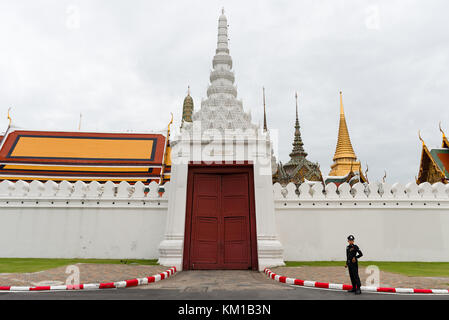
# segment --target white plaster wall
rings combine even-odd
[[[157,259],[159,242],[163,239],[166,221],[167,205],[167,193],[162,196],[157,195],[157,184],[151,184],[149,194],[144,193],[145,186],[139,183],[133,186],[123,183],[117,186],[109,182],[103,186],[97,183],[86,184],[79,182],[72,184],[65,182],[58,184],[51,182],[44,184],[34,182],[30,184],[20,181],[16,183],[5,182],[0,183],[0,257],[65,258],[112,258]]]
[[[324,193],[319,183],[311,187],[307,184],[301,185],[298,196],[292,183],[283,189],[278,183],[273,186],[274,210],[274,232],[264,230],[265,225],[258,225],[259,250],[261,241],[271,234],[277,234],[283,246],[284,260],[345,260],[346,235],[354,234],[367,260],[404,261],[449,261],[449,185],[423,183],[418,186],[412,182],[406,186],[382,184],[356,185],[351,188],[347,183],[338,188],[333,184],[327,185]],[[175,190],[170,190],[170,183],[165,184],[166,192],[160,197],[157,184],[150,184],[148,193],[144,193],[145,185],[138,183],[133,186],[123,183],[116,185],[109,182],[102,185],[96,182],[88,184],[62,182],[58,184],[50,181],[44,184],[36,181],[29,184],[21,181],[14,183],[3,181],[0,185],[0,257],[94,258],[126,258],[145,259],[160,258],[161,248],[157,248],[163,239],[182,243],[185,203],[181,208],[178,215],[172,217],[176,222],[167,220],[168,197]],[[166,226],[175,223],[178,232],[167,237]],[[176,259],[183,252],[176,244]],[[178,196],[170,205],[175,206],[181,201]],[[179,191],[185,198],[185,191],[182,187]]]
[[[326,194],[313,194],[313,190],[305,186],[302,194],[293,196],[294,186],[288,186],[284,190],[278,185],[274,185],[277,230],[284,248],[284,257],[285,261],[345,260],[346,239],[349,234],[353,234],[364,255],[363,260],[394,261],[449,261],[449,186],[422,184],[424,185],[408,184],[407,188],[396,185],[391,188],[387,185],[382,186],[387,190],[382,196],[372,184],[370,193],[358,198],[356,192],[347,185],[339,187],[341,194],[334,193],[335,185],[329,187]],[[351,191],[346,194],[344,190]]]

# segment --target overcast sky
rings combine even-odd
[[[82,113],[82,130],[97,131],[156,131],[165,128],[173,111],[175,118],[175,126],[179,127],[183,101],[189,84],[196,109],[205,96],[216,43],[218,17],[224,5],[229,25],[230,51],[233,59],[239,98],[243,100],[244,108],[251,111],[254,123],[262,123],[262,85],[266,88],[268,127],[279,130],[279,157],[284,163],[288,160],[293,141],[295,108],[294,92],[299,91],[301,132],[309,160],[320,163],[324,175],[329,173],[336,145],[339,117],[339,90],[343,91],[346,116],[353,147],[364,168],[368,162],[370,180],[380,180],[386,169],[388,182],[410,182],[417,175],[421,148],[417,135],[419,128],[429,147],[439,147],[441,142],[438,121],[449,134],[449,2],[445,0],[407,0],[363,1],[359,0],[237,1],[109,1],[0,1],[0,131],[7,128],[6,114],[10,106],[14,124],[27,129],[54,130],[78,130],[79,113]]]

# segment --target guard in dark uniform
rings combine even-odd
[[[347,239],[349,244],[346,249],[346,256],[347,258],[345,267],[348,268],[352,285],[352,290],[348,291],[357,294],[361,294],[361,289],[360,291],[361,284],[358,272],[358,259],[363,256],[362,252],[358,246],[354,244],[354,235],[349,235]]]

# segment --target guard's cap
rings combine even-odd
[[[354,240],[354,236],[352,235],[350,235],[346,238],[349,240],[353,241]]]

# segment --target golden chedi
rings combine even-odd
[[[362,172],[361,167],[360,161],[357,161],[357,157],[354,151],[350,138],[345,116],[342,97],[342,92],[340,92],[340,120],[339,127],[337,144],[335,153],[333,159],[333,163],[331,166],[331,170],[329,174],[329,178],[327,182],[333,182],[331,177],[340,177],[342,178],[352,174],[356,173],[360,175],[361,182],[366,182],[366,178],[364,177]]]

